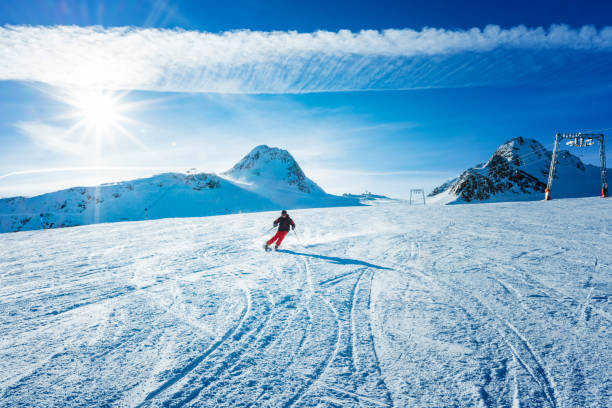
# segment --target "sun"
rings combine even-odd
[[[150,105],[153,101],[142,100],[130,102],[126,101],[128,93],[106,90],[99,90],[71,89],[56,93],[55,98],[69,107],[68,111],[57,119],[73,122],[62,136],[65,141],[81,146],[84,152],[88,150],[88,146],[94,145],[96,154],[101,154],[103,145],[114,147],[123,140],[128,140],[142,148],[147,148],[144,144],[135,134],[131,132],[130,128],[142,128],[142,123],[130,117],[130,113],[145,105]],[[75,136],[79,140],[72,140]]]
[[[143,108],[165,101],[164,98],[137,98],[126,91],[122,91],[95,89],[54,89],[48,92],[51,97],[62,103],[66,110],[54,119],[59,123],[66,124],[65,130],[59,137],[64,144],[71,146],[73,150],[83,155],[92,155],[98,159],[119,149],[128,148],[131,143],[144,151],[148,150],[146,143],[137,136],[147,125],[136,118]]]
[[[106,130],[118,126],[121,120],[121,113],[122,107],[118,97],[107,92],[88,92],[77,95],[73,103],[77,111],[77,116],[81,117],[83,124],[89,128],[96,130]]]

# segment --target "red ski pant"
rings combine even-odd
[[[289,231],[277,231],[275,235],[269,240],[267,241],[266,245],[270,245],[276,241],[276,246],[280,246],[284,238],[285,238]]]

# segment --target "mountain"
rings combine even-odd
[[[261,145],[256,147],[229,170],[221,175],[248,190],[268,198],[280,206],[286,208],[301,208],[339,206],[346,205],[350,202],[357,203],[357,199],[350,197],[341,197],[328,194],[313,181],[308,178],[291,154],[287,150]]]
[[[434,199],[447,203],[465,203],[477,201],[501,201],[542,200],[547,182],[552,153],[536,140],[518,137],[508,141],[499,147],[486,163],[475,166],[464,171],[460,176],[437,187],[428,195]],[[601,192],[601,172],[598,166],[586,165],[577,157],[566,150],[560,150],[558,154],[558,162],[552,189],[552,198],[559,198],[598,196]]]
[[[41,213],[43,229],[108,222],[126,221],[172,217],[188,217],[235,213],[243,211],[263,211],[275,208],[274,203],[264,197],[257,195],[213,174],[194,174],[166,173],[147,178],[102,185],[98,187],[77,187],[37,196],[32,198],[18,197],[0,200],[0,232],[37,229],[41,227]]]
[[[361,205],[358,199],[327,194],[315,183],[307,178],[295,159],[286,151],[259,145],[223,176],[205,173],[194,174],[166,173],[147,178],[106,184],[94,187],[76,187],[29,198],[19,197],[0,199],[0,232],[28,230],[64,227],[100,223],[176,217],[194,217],[249,212],[302,208]]]
[[[272,187],[283,190],[289,190],[293,189],[305,194],[325,194],[323,190],[314,182],[308,178],[306,176],[301,168],[289,152],[285,150],[264,145],[261,145],[256,147],[233,167],[222,174],[225,176],[251,184],[256,187]]]

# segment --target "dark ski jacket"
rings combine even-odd
[[[282,217],[283,216],[280,217],[274,221],[273,225],[276,226],[278,225],[278,231],[289,231],[290,227],[295,228],[295,224],[293,220],[288,216],[286,217]]]

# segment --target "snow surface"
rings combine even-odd
[[[612,364],[610,326],[612,322],[612,199],[589,198],[457,206],[410,206],[403,202],[381,201],[372,206],[292,211],[299,235],[289,234],[280,253],[265,253],[261,247],[276,212],[105,224],[0,235],[0,406],[150,406],[235,407],[239,406],[400,407],[601,407],[610,406]]]
[[[339,206],[362,205],[358,198],[337,196],[326,193],[303,173],[302,169],[287,151],[262,145],[255,148],[222,177],[214,174],[202,173],[193,174],[175,173],[166,173],[147,178],[106,184],[94,187],[76,187],[29,198],[19,197],[0,199],[0,233],[41,229],[58,228],[108,222],[131,221],[176,217],[192,217],[287,209]]]

